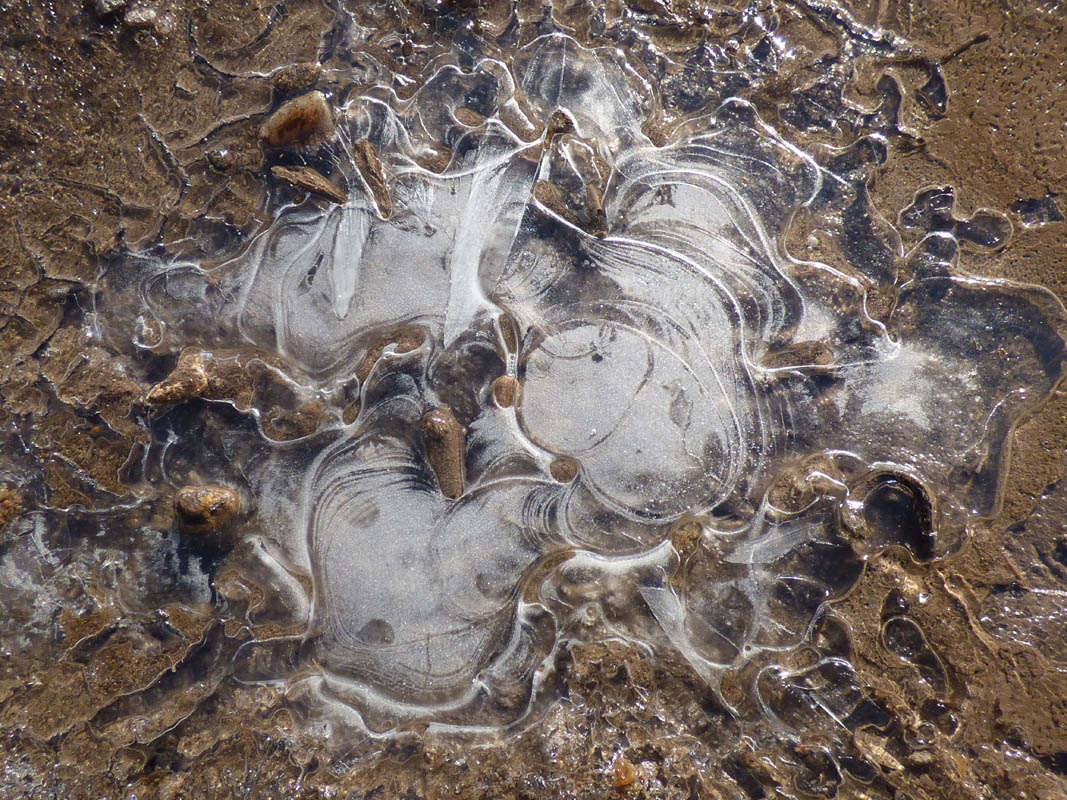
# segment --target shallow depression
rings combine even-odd
[[[969,519],[995,514],[1003,475],[1004,444],[1018,418],[1046,397],[1063,373],[1065,311],[1043,290],[965,276],[955,231],[934,226],[899,261],[893,276],[864,261],[841,267],[792,258],[782,242],[797,211],[814,207],[838,176],[765,124],[751,105],[738,99],[651,136],[659,97],[616,49],[587,49],[565,34],[548,31],[506,61],[465,53],[443,58],[412,95],[376,90],[332,95],[322,156],[348,190],[344,203],[315,190],[297,204],[284,204],[240,256],[213,264],[144,259],[143,320],[159,336],[143,346],[163,352],[216,340],[235,350],[230,363],[258,365],[258,378],[238,402],[193,355],[167,391],[200,380],[194,395],[252,411],[269,446],[245,466],[262,560],[285,598],[275,614],[289,632],[246,643],[236,661],[241,679],[296,685],[354,711],[374,731],[413,721],[486,729],[521,721],[552,686],[556,657],[564,644],[610,634],[680,655],[714,693],[725,670],[802,643],[825,604],[848,593],[868,555],[896,545],[925,560],[959,548]],[[492,388],[509,378],[507,402]]]

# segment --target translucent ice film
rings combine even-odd
[[[182,353],[175,371],[151,391],[164,407],[197,383],[199,395],[253,413],[266,442],[243,466],[266,588],[258,613],[272,631],[243,645],[234,660],[240,680],[301,688],[377,732],[412,722],[485,729],[519,722],[552,693],[557,652],[568,642],[611,635],[681,657],[715,694],[723,671],[800,644],[828,603],[848,593],[870,555],[899,546],[922,562],[959,548],[969,521],[996,511],[1007,439],[1019,417],[1048,395],[1064,369],[1064,308],[1044,290],[967,277],[958,260],[960,231],[934,225],[921,197],[902,222],[924,231],[897,267],[861,255],[835,266],[791,255],[785,233],[797,215],[823,202],[845,179],[763,122],[752,104],[736,99],[672,127],[663,122],[656,88],[614,48],[590,49],[549,30],[504,60],[462,52],[437,60],[428,79],[405,96],[381,87],[329,96],[320,157],[344,184],[278,207],[274,219],[235,259],[201,263],[148,258],[143,261],[141,346]],[[752,690],[772,717],[774,686],[805,676],[766,668]],[[251,377],[239,393],[220,388],[227,366]]]

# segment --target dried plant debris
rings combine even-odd
[[[310,167],[292,168],[273,166],[270,171],[275,177],[283,180],[296,187],[301,188],[339,204],[344,204],[347,199],[347,195],[320,173]]]
[[[382,166],[374,145],[366,139],[361,139],[355,143],[353,150],[353,162],[360,177],[374,201],[380,216],[386,219],[392,215],[393,205],[385,179]]]
[[[0,636],[1,796],[241,797],[1057,797],[1067,792],[1067,650],[1062,645],[1067,546],[1062,534],[1067,318],[1057,177],[1067,163],[1017,103],[992,104],[1025,67],[983,70],[984,47],[1034,53],[1035,84],[1048,86],[1066,46],[1042,12],[967,11],[772,4],[738,10],[641,2],[241,6],[198,9],[107,2],[57,19],[27,8],[18,57],[0,76],[4,280],[0,282]],[[80,100],[50,106],[40,85]]]

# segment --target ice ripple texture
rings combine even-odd
[[[908,547],[915,558],[938,557],[959,544],[969,519],[995,512],[1011,426],[1054,387],[1063,365],[1063,308],[1044,291],[962,277],[955,238],[935,231],[902,258],[896,277],[796,260],[783,247],[786,227],[832,177],[738,100],[666,132],[654,133],[655,94],[615,51],[586,49],[556,33],[533,41],[510,62],[442,63],[409,99],[378,91],[341,104],[334,144],[353,189],[347,204],[325,208],[313,201],[286,207],[241,256],[217,269],[230,298],[223,306],[246,344],[278,352],[297,380],[337,405],[332,431],[307,473],[289,534],[290,571],[310,571],[313,594],[307,630],[293,640],[303,681],[358,710],[369,726],[386,729],[408,720],[488,727],[523,719],[551,674],[559,647],[591,627],[680,654],[713,689],[720,674],[759,653],[795,647],[825,604],[849,591],[868,556],[888,546]],[[460,432],[454,448],[435,462],[424,419],[435,409],[447,409]],[[384,205],[358,164],[367,141],[378,155],[391,202]],[[494,380],[514,379],[514,402],[494,400]],[[357,412],[341,418],[339,397],[355,394]],[[878,292],[893,299],[878,316],[869,300]]]

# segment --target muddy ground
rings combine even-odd
[[[119,798],[724,797],[1067,798],[1067,636],[1059,591],[1067,589],[1067,483],[1061,482],[1067,439],[1067,387],[1016,428],[1000,513],[976,522],[961,551],[925,564],[892,547],[870,562],[859,583],[812,634],[819,646],[843,648],[874,701],[893,720],[842,735],[815,721],[804,741],[787,741],[737,726],[684,665],[614,644],[576,646],[567,658],[564,696],[532,725],[496,745],[420,737],[417,729],[386,745],[365,744],[338,756],[276,691],[233,684],[218,670],[175,669],[207,657],[220,664],[240,639],[239,625],[189,603],[125,609],[94,582],[56,575],[50,590],[63,602],[44,609],[32,596],[6,595],[0,654],[0,796],[9,797]],[[143,437],[144,394],[175,362],[123,356],[91,333],[96,275],[112,253],[163,243],[190,259],[234,251],[264,222],[269,166],[257,133],[266,115],[286,97],[329,79],[313,66],[335,10],[320,2],[100,2],[1,3],[0,24],[0,522],[8,555],[34,532],[18,521],[62,527],[66,553],[84,552],[103,570],[137,570],[137,563],[94,547],[93,511],[132,501],[135,491],[122,477]],[[959,221],[989,209],[1010,219],[1012,234],[1006,247],[968,250],[967,271],[1047,287],[1067,301],[1067,93],[1067,10],[1058,2],[886,2],[846,4],[849,23],[906,37],[922,56],[855,59],[841,108],[856,116],[880,113],[889,156],[870,171],[869,200],[890,223],[926,188],[951,187]],[[731,8],[634,0],[633,6],[672,20],[668,35],[682,40],[703,24],[711,37],[728,35]],[[814,3],[802,10],[780,4],[814,61],[837,46],[822,27],[836,7]],[[797,67],[760,95],[761,112],[773,118],[814,85],[814,73]],[[374,6],[419,42],[442,34],[440,18],[415,3]],[[886,643],[882,620],[903,608],[916,626],[904,657]],[[491,28],[506,3],[459,3],[447,13]],[[850,141],[848,125],[799,130],[798,140],[842,146]],[[173,525],[168,497],[144,504],[140,522],[163,530]],[[211,578],[221,588],[230,577],[224,557]],[[580,3],[558,4],[561,15],[581,19]]]

